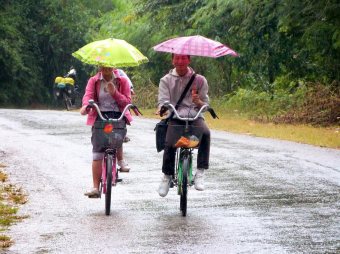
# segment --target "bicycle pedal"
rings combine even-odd
[[[116,178],[116,182],[122,182],[124,180],[122,178],[118,178],[117,180]]]

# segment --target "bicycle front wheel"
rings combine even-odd
[[[65,106],[68,111],[70,111],[72,107],[72,104],[71,99],[66,93],[66,91],[63,91],[63,97]]]
[[[186,216],[187,212],[187,201],[188,183],[188,174],[190,165],[189,160],[189,158],[185,158],[183,159],[182,168],[182,174],[183,172],[181,187],[182,188],[180,196],[180,209],[182,213],[182,216]]]
[[[106,184],[105,203],[105,213],[106,215],[110,215],[111,200],[112,184],[112,170],[113,156],[110,154],[107,155],[106,164]]]

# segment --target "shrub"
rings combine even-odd
[[[309,83],[303,102],[298,104],[298,105],[285,113],[278,116],[273,119],[274,122],[279,123],[301,123],[324,126],[335,125],[339,124],[340,110],[340,89],[339,85],[335,84],[332,86],[326,86],[319,83]]]

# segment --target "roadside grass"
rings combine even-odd
[[[278,139],[291,141],[318,146],[337,149],[340,149],[340,126],[328,127],[318,127],[302,124],[280,124],[256,122],[240,115],[231,113],[222,114],[217,109],[216,112],[220,119],[212,119],[209,114],[205,114],[206,119],[208,126],[212,129],[219,130],[248,135]],[[144,117],[149,118],[160,118],[154,114],[155,109],[140,109]]]
[[[12,239],[8,236],[5,233],[11,225],[28,217],[26,216],[20,216],[16,215],[18,211],[20,205],[27,203],[27,195],[25,195],[22,189],[17,187],[12,184],[8,182],[8,176],[4,170],[6,166],[0,162],[0,250],[10,247],[13,243]]]

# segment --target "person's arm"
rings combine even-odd
[[[91,77],[88,81],[85,91],[85,93],[82,100],[82,106],[80,110],[80,112],[82,115],[86,115],[87,114],[86,109],[89,103],[87,102],[91,99],[94,99],[95,91],[95,78],[93,77]]]
[[[160,81],[158,92],[158,100],[157,111],[154,113],[159,116],[160,110],[165,101],[170,101],[170,93],[168,83],[165,76]]]
[[[116,102],[120,108],[124,108],[126,105],[131,103],[131,96],[130,87],[126,78],[124,77],[120,77],[118,81],[119,83],[120,81],[119,89],[114,88],[116,89],[115,90],[113,94],[111,94],[113,98]]]
[[[196,84],[193,84],[194,86],[192,90],[192,100],[195,105],[199,108],[200,108],[204,105],[209,105],[208,88],[208,84],[206,79],[202,76],[200,76],[199,79]]]

